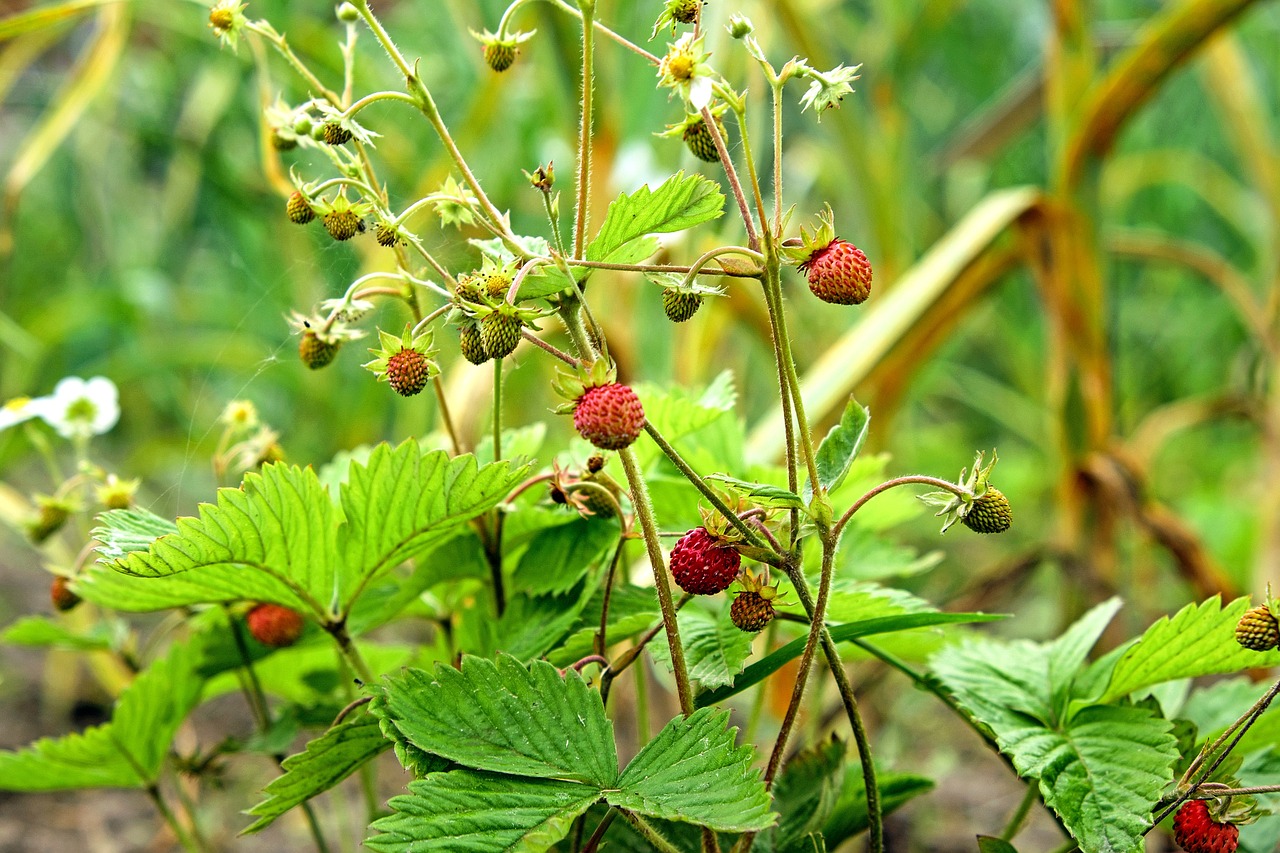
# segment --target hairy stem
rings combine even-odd
[[[576,195],[573,249],[573,258],[583,257],[587,222],[589,214],[589,205],[594,83],[593,74],[594,48],[592,24],[595,10],[595,0],[578,0],[582,23],[582,62],[581,103],[576,182]]]

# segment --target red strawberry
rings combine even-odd
[[[422,353],[415,349],[405,347],[388,359],[386,375],[388,382],[397,393],[405,397],[413,396],[421,392],[426,385],[430,375],[427,360]]]
[[[811,236],[803,227],[799,240],[790,240],[784,247],[784,253],[789,260],[798,264],[798,270],[806,273],[810,289],[822,301],[834,304],[860,304],[870,296],[872,282],[872,268],[865,254],[852,244],[835,236],[832,212],[829,207],[819,217],[819,226]]]
[[[799,268],[801,272],[806,272],[810,290],[822,301],[834,304],[860,304],[869,297],[872,283],[872,268],[865,254],[849,242],[836,238],[825,247],[813,253]]]
[[[59,575],[54,577],[50,590],[51,601],[55,609],[61,612],[69,611],[77,606],[82,599],[71,589],[69,579],[64,576]]]
[[[586,388],[577,399],[573,414],[575,428],[582,437],[598,448],[609,450],[619,450],[627,447],[635,441],[645,425],[645,415],[638,397],[630,387],[616,382]]]
[[[1239,830],[1233,823],[1217,823],[1211,816],[1205,800],[1189,800],[1180,807],[1174,817],[1175,841],[1187,853],[1233,853],[1237,849]]]
[[[261,603],[252,608],[247,615],[246,620],[251,635],[262,644],[273,647],[284,647],[294,644],[301,635],[304,627],[303,617],[295,611],[277,604]]]
[[[678,585],[686,592],[699,595],[712,595],[727,589],[738,575],[741,565],[741,556],[736,549],[718,544],[703,526],[691,530],[676,543],[670,555],[670,570]]]

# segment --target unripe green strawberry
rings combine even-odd
[[[1185,802],[1174,815],[1175,841],[1187,853],[1233,853],[1237,849],[1239,832],[1238,827],[1231,823],[1221,823],[1214,820],[1205,800],[1196,799]]]
[[[274,603],[261,603],[251,609],[246,617],[246,622],[251,635],[259,642],[265,645],[278,648],[291,645],[298,640],[304,630],[304,621],[302,615],[291,609]]]
[[[746,590],[736,596],[730,608],[731,620],[740,630],[753,633],[763,630],[775,617],[775,611],[771,598],[758,591]]]
[[[698,118],[687,125],[682,136],[683,140],[691,153],[700,160],[707,162],[720,162],[720,156],[705,120]],[[716,128],[722,140],[726,138],[724,125],[720,117],[715,117]]]
[[[409,397],[420,393],[426,385],[430,374],[426,359],[422,353],[413,348],[403,348],[388,359],[386,377],[389,384],[400,396]]]
[[[735,548],[722,545],[711,537],[704,526],[691,530],[676,543],[670,555],[670,570],[677,584],[686,592],[697,595],[712,595],[727,589],[738,575],[741,565],[741,556]]]
[[[297,148],[298,144],[297,137],[293,134],[291,130],[287,132],[281,128],[272,128],[270,136],[271,143],[274,149],[278,151],[288,151]]]
[[[1239,620],[1235,629],[1235,639],[1244,648],[1261,652],[1272,650],[1280,646],[1280,623],[1267,605],[1260,605],[1247,610]]]
[[[303,333],[299,346],[299,357],[306,366],[312,369],[318,369],[326,366],[333,361],[340,346],[339,343],[322,340],[314,331],[308,330]]]
[[[979,533],[1003,533],[1011,527],[1012,517],[1011,506],[1006,496],[996,488],[988,485],[982,496],[975,499],[968,513],[963,517],[962,522],[968,528]]]
[[[492,358],[502,358],[513,352],[520,342],[522,325],[520,318],[500,308],[484,316],[479,322],[480,338],[484,350]]]
[[[303,225],[307,224],[315,219],[315,211],[303,193],[296,191],[289,196],[286,206],[286,215],[293,224]]]
[[[490,357],[483,343],[479,326],[473,321],[468,321],[463,324],[460,330],[460,349],[465,358],[471,363],[475,365],[483,364],[488,361]]]
[[[337,121],[329,121],[324,124],[322,130],[322,137],[324,142],[332,146],[342,145],[351,140],[353,135],[351,131],[343,126]]]
[[[71,589],[69,579],[64,576],[58,575],[51,581],[50,596],[53,607],[58,611],[63,612],[71,610],[81,602],[81,598]]]
[[[672,17],[677,21],[684,24],[691,24],[697,21],[701,8],[704,4],[703,0],[676,0],[669,5]]]
[[[517,50],[514,44],[505,42],[496,41],[484,44],[482,51],[483,57],[487,65],[495,72],[502,72],[508,69],[514,62]]]
[[[702,296],[696,293],[664,288],[662,298],[665,315],[673,322],[680,323],[687,321],[694,316],[704,302]]]
[[[400,238],[396,229],[385,223],[379,223],[376,227],[374,232],[375,238],[379,245],[386,247],[394,247],[400,242]]]
[[[335,209],[325,215],[322,219],[323,226],[333,239],[340,241],[348,240],[363,230],[364,226],[361,217],[351,209]]]
[[[833,304],[860,304],[868,298],[871,291],[873,270],[865,254],[849,242],[836,238],[824,247],[817,250],[799,266],[800,271],[805,272],[810,289],[820,300]]]
[[[614,382],[586,388],[576,401],[573,413],[574,425],[581,436],[596,447],[607,450],[620,450],[632,444],[644,428],[645,416],[640,400],[631,388],[619,383]]]

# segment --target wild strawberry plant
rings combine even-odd
[[[1012,503],[991,481],[997,457],[980,454],[955,482],[921,474],[883,478],[884,459],[861,457],[870,413],[852,399],[825,437],[816,435],[800,392],[783,284],[794,265],[814,296],[844,312],[873,296],[871,261],[838,232],[831,207],[792,237],[782,184],[784,91],[802,85],[800,107],[819,116],[852,93],[857,66],[820,70],[797,58],[775,66],[743,17],[732,17],[725,49],[745,50],[769,94],[773,133],[761,146],[752,139],[746,90],[715,71],[697,0],[666,0],[652,34],[673,37],[661,56],[597,19],[594,0],[513,3],[492,30],[475,35],[493,73],[511,70],[534,31],[515,30],[516,18],[565,14],[581,24],[581,112],[568,216],[552,163],[525,173],[548,217],[542,233],[518,234],[453,138],[416,60],[403,55],[366,0],[337,8],[344,72],[340,86],[309,65],[267,21],[250,18],[244,4],[220,0],[208,14],[212,30],[230,47],[245,39],[273,47],[306,95],[266,111],[271,144],[296,158],[282,219],[339,240],[372,239],[394,256],[394,270],[360,276],[343,293],[294,314],[300,362],[315,371],[351,354],[380,300],[400,312],[365,366],[403,399],[434,389],[443,432],[353,450],[317,468],[285,464],[276,437],[244,402],[229,404],[214,465],[220,479],[243,475],[192,517],[169,521],[132,504],[132,489],[90,464],[88,439],[115,422],[104,397],[86,412],[54,396],[7,409],[11,421],[38,414],[75,443],[82,471],[42,502],[30,536],[45,541],[88,506],[105,509],[82,556],[59,567],[50,596],[58,611],[92,608],[105,631],[32,616],[8,628],[6,641],[109,652],[132,672],[108,724],[0,755],[0,787],[18,791],[121,786],[145,791],[186,849],[214,846],[174,772],[196,775],[251,748],[277,758],[281,770],[249,809],[251,834],[298,808],[321,851],[332,833],[310,802],[358,773],[370,797],[365,845],[374,850],[773,850],[830,850],[865,830],[869,849],[884,850],[884,814],[929,790],[928,778],[879,765],[844,660],[851,652],[882,660],[967,723],[1027,784],[1023,806],[979,848],[1009,851],[1032,805],[1042,801],[1071,844],[1085,850],[1134,850],[1161,824],[1188,850],[1268,849],[1275,835],[1256,799],[1277,769],[1268,705],[1276,692],[1229,680],[1189,692],[1188,679],[1280,664],[1275,602],[1195,603],[1092,661],[1089,654],[1122,604],[1104,601],[1052,642],[1002,641],[952,627],[931,656],[895,654],[882,641],[999,617],[945,612],[886,583],[919,559],[886,543],[861,512],[888,491],[924,485],[944,525],[997,534],[1012,526]],[[710,300],[757,288],[767,308],[787,451],[780,466],[747,461],[729,376],[698,392],[628,383],[591,308],[604,271],[648,288],[672,322],[687,322]],[[679,173],[617,196],[600,223],[590,223],[595,52],[620,49],[670,93],[681,118],[669,127],[710,175]],[[383,101],[412,111],[431,126],[456,170],[437,190],[407,203],[378,179],[377,123],[364,110]],[[548,388],[582,440],[548,448],[542,424],[504,424],[503,388],[516,354],[557,362],[561,376]],[[471,453],[451,427],[439,353],[454,341],[467,362],[493,365],[492,434]],[[261,731],[253,748],[227,741],[191,755],[175,752],[174,735],[199,702],[239,686]],[[673,264],[649,264],[660,238],[716,221],[728,206],[740,218],[743,240]],[[797,721],[815,682],[830,679],[849,740],[798,732]],[[419,233],[428,212],[447,225],[481,230],[465,270],[442,261]],[[371,36],[384,51],[391,88],[357,96],[352,83],[356,40]],[[376,799],[375,759],[390,750],[413,779],[384,806]],[[653,663],[668,672],[678,711],[647,734],[657,702],[643,673]],[[145,636],[115,613],[171,610],[178,618]],[[614,730],[623,689],[643,721],[635,738]],[[788,698],[778,719],[766,719],[757,697],[780,689]],[[422,642],[395,640],[391,625],[427,626]],[[304,749],[288,758],[279,745],[306,728]],[[733,710],[746,712],[752,738],[729,724]]]

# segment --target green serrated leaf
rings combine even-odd
[[[1247,598],[1239,598],[1224,607],[1216,596],[1198,605],[1190,603],[1171,618],[1165,617],[1154,623],[1116,663],[1105,691],[1096,701],[1109,702],[1142,688],[1166,681],[1212,674],[1236,672],[1249,668],[1280,666],[1280,651],[1261,653],[1242,648],[1234,639],[1235,624],[1251,604]]]
[[[62,624],[41,616],[29,616],[17,620],[0,633],[0,642],[17,645],[58,648],[79,651],[93,651],[110,649],[112,645],[110,630],[106,624],[99,623],[89,629],[89,633],[81,634]]]
[[[256,821],[244,829],[240,834],[250,834],[260,831],[285,812],[334,786],[391,746],[391,742],[382,734],[378,720],[367,714],[339,724],[306,745],[304,752],[290,756],[282,763],[283,774],[270,782],[263,791],[267,797],[249,809],[248,813],[257,817]]]
[[[105,787],[142,788],[155,783],[176,731],[200,697],[202,682],[193,673],[193,651],[186,644],[174,646],[165,658],[155,661],[122,693],[115,706],[111,721],[77,734],[42,739],[19,751],[0,751],[0,790],[25,791],[47,791]]]
[[[381,834],[365,839],[364,846],[380,853],[412,853],[429,850],[451,850],[478,853],[542,853],[567,835],[575,819],[600,797],[597,787],[556,780],[523,778],[461,770],[433,774],[409,784],[409,794],[393,798],[389,804],[396,813],[373,822],[372,828]]]
[[[121,559],[134,552],[147,550],[155,539],[178,532],[177,526],[173,521],[159,516],[143,508],[110,510],[98,516],[99,525],[92,530],[92,538],[98,542],[98,552],[101,559],[109,561]]]
[[[618,541],[619,531],[617,525],[596,519],[579,518],[567,524],[542,530],[536,534],[516,567],[512,586],[533,595],[562,594],[575,587],[593,565],[610,553]]]
[[[587,246],[586,258],[593,261],[612,261],[629,243],[650,234],[680,231],[717,218],[723,214],[725,199],[718,184],[700,175],[689,175],[679,172],[651,191],[647,184],[629,195],[624,193],[610,204],[605,219],[596,235]]]
[[[806,509],[806,503],[796,494],[782,487],[759,483],[755,483],[718,473],[712,473],[705,478],[723,484],[731,490],[749,499],[761,507],[784,509]]]
[[[617,777],[617,760],[611,722],[606,718],[599,693],[590,689],[576,673],[561,674],[546,662],[534,662],[527,666],[504,654],[495,661],[465,656],[460,670],[441,664],[432,673],[410,669],[387,679],[385,687],[387,714],[404,736],[418,748],[470,768],[517,775],[573,780],[608,788]]]
[[[1083,850],[1141,850],[1144,830],[1150,825],[1153,808],[1173,778],[1172,767],[1178,758],[1177,741],[1170,733],[1172,725],[1143,708],[1096,705],[1080,710],[1063,731],[1024,731],[1020,737],[1009,739],[1006,747],[1020,775],[1038,778],[1044,803],[1057,813]]]
[[[611,591],[607,640],[610,645],[631,638],[660,621],[656,598],[652,590],[624,584]],[[593,653],[595,633],[599,630],[604,595],[598,589],[580,614],[571,634],[560,647],[549,653],[547,658],[553,665],[564,667]]]
[[[780,815],[778,824],[756,838],[751,850],[766,853],[812,849],[809,837],[817,833],[819,837],[840,796],[845,775],[846,745],[835,737],[826,742],[805,750],[788,760],[773,787],[774,807]]]
[[[121,610],[151,610],[202,603],[251,600],[275,602],[320,617],[326,613],[337,586],[338,570],[335,552],[338,514],[312,470],[276,463],[246,475],[241,489],[219,489],[216,504],[202,504],[197,518],[179,518],[176,532],[156,539],[146,551],[135,551],[109,563],[99,562],[81,575],[76,588],[86,599]]]
[[[838,643],[872,635],[941,625],[993,621],[1005,618],[1001,615],[974,613],[918,613],[871,619],[830,628],[833,639]],[[728,686],[700,693],[695,702],[700,707],[706,707],[720,702],[758,683],[801,654],[806,640],[802,637],[790,642],[748,667]]]
[[[524,662],[543,656],[557,645],[573,627],[586,604],[590,591],[585,584],[579,584],[578,588],[563,595],[534,596],[519,594],[511,597],[501,618],[495,619],[487,609],[475,608],[464,613],[456,633],[456,642],[463,651],[487,658],[500,651]]]
[[[353,465],[340,499],[348,523],[339,532],[339,544],[348,574],[338,599],[348,605],[363,584],[388,568],[422,554],[452,535],[459,527],[496,505],[524,476],[527,469],[502,462],[480,467],[472,455],[451,458],[443,451],[423,452],[415,442],[407,441],[394,449],[384,444],[376,447],[365,465]]]
[[[757,770],[750,769],[755,755],[750,747],[734,747],[735,729],[727,728],[728,711],[702,709],[687,717],[676,717],[634,757],[618,779],[616,789],[604,792],[610,805],[657,818],[699,824],[720,832],[762,831],[772,825],[776,817],[770,810],[770,798]]]
[[[869,819],[864,782],[861,765],[854,763],[846,767],[840,796],[823,828],[823,835],[829,847],[834,850],[845,841],[868,828]],[[877,771],[877,781],[882,813],[888,815],[915,797],[928,793],[934,788],[934,782],[929,778],[913,774]]]
[[[828,492],[839,487],[844,480],[863,445],[868,432],[870,416],[869,410],[850,397],[838,424],[831,429],[821,443],[815,457],[819,483]],[[806,502],[813,496],[813,484],[806,481],[804,495]]]
[[[1114,597],[1093,607],[1060,636],[1047,645],[1049,681],[1052,687],[1052,701],[1055,709],[1060,709],[1091,649],[1122,605],[1122,600]]]
[[[749,657],[755,635],[743,631],[732,623],[728,606],[720,607],[715,613],[698,606],[687,606],[680,611],[677,618],[689,676],[705,688],[715,688],[731,684]],[[655,643],[649,647],[652,657],[670,668],[669,646],[664,643]]]

